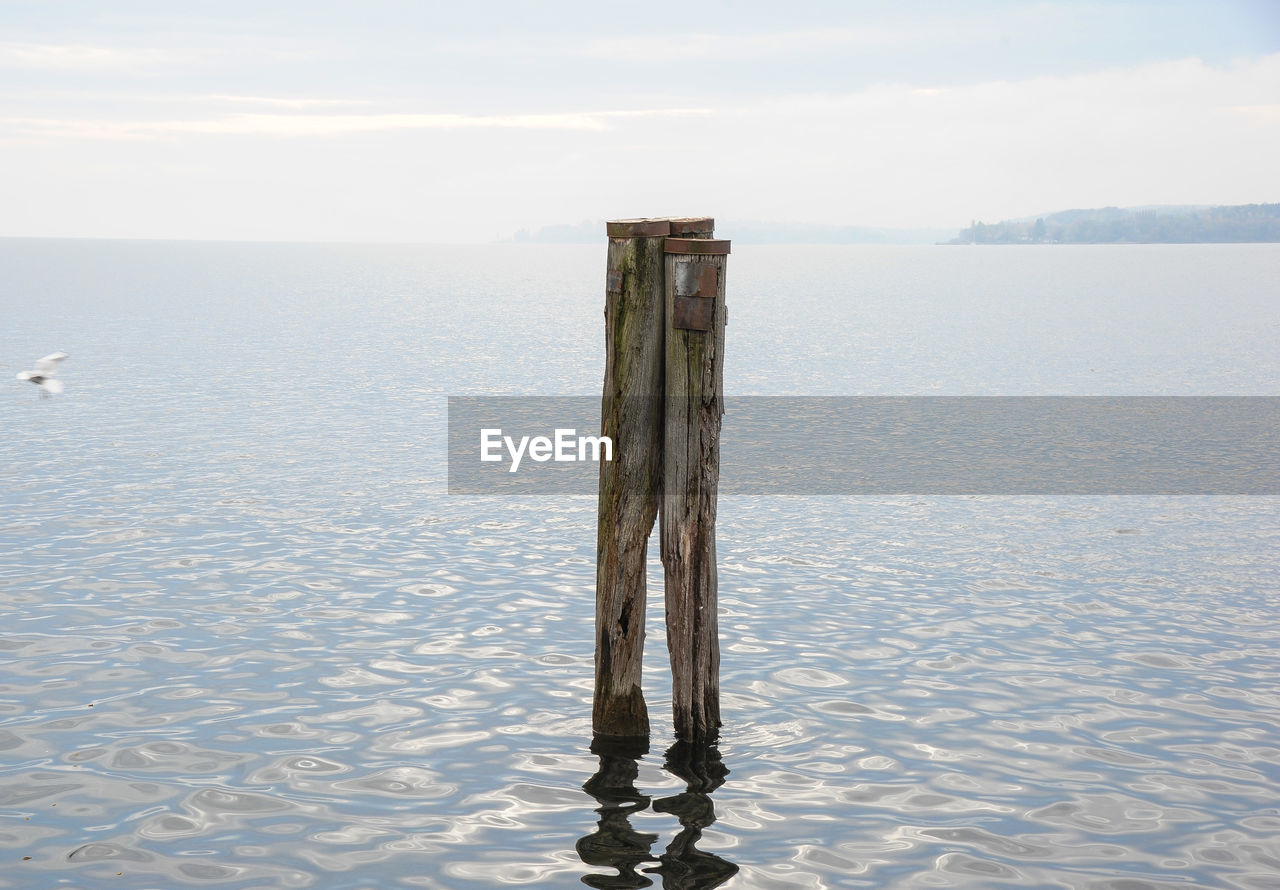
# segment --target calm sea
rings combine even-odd
[[[646,685],[655,730],[647,750],[591,750],[595,501],[589,497],[462,497],[444,493],[447,395],[598,395],[602,376],[604,245],[594,246],[344,246],[0,240],[0,576],[0,888],[157,888],[685,888],[1271,888],[1280,886],[1280,502],[1266,497],[732,497],[721,499],[719,534],[725,728],[713,751],[673,746],[656,555],[652,560]],[[739,248],[729,260],[728,395],[1280,395],[1280,245]],[[64,395],[47,400],[13,375],[50,351],[67,350]]]

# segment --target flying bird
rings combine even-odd
[[[70,356],[64,352],[55,352],[36,361],[34,370],[28,371],[23,371],[17,374],[18,379],[28,381],[41,387],[40,394],[42,398],[49,398],[52,394],[61,393],[64,385],[55,376],[62,361]]]

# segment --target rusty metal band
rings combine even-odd
[[[610,221],[606,223],[607,237],[652,237],[669,235],[671,230],[670,221],[665,219],[638,219],[634,220],[624,220]]]
[[[664,252],[668,254],[723,255],[730,254],[730,240],[722,240],[676,238],[668,237],[665,242]]]
[[[704,331],[712,331],[714,326],[714,317],[715,297],[675,295],[673,301],[672,327],[676,329]]]

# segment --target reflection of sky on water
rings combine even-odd
[[[695,847],[740,868],[725,887],[838,886],[857,875],[870,886],[915,886],[915,875],[956,882],[997,874],[1013,885],[1194,879],[1208,887],[1224,872],[1243,880],[1269,875],[1277,777],[1270,741],[1280,720],[1274,680],[1273,562],[1256,545],[1280,536],[1267,499],[883,499],[844,503],[736,498],[722,502],[720,534],[726,784],[712,793],[716,822],[699,828]],[[0,745],[13,768],[0,777],[1,826],[36,875],[77,874],[86,887],[124,871],[163,884],[273,885],[360,887],[375,874],[392,886],[562,886],[612,871],[579,856],[580,841],[598,831],[605,802],[581,788],[602,764],[583,744],[590,735],[593,504],[508,501],[501,524],[438,514],[425,523],[366,521],[325,539],[301,520],[270,518],[279,535],[311,539],[313,550],[284,559],[214,538],[177,548],[187,556],[234,547],[242,560],[177,556],[163,540],[152,557],[132,544],[94,542],[84,568],[40,567],[49,545],[29,550],[27,582],[7,575],[4,591],[29,594],[5,637]],[[634,787],[652,804],[622,811],[636,835],[655,838],[635,871],[659,883],[676,872],[644,873],[680,851],[681,812],[662,812],[689,791],[689,779],[648,753],[634,762]],[[657,599],[651,604],[645,681],[658,746],[671,737],[668,678]],[[427,549],[457,554],[446,562],[423,563]]]
[[[75,354],[63,396],[43,403],[16,382],[1,411],[0,488],[0,845],[9,857],[0,887],[96,886],[561,888],[617,870],[584,863],[577,844],[598,831],[603,803],[582,787],[602,766],[590,739],[595,503],[591,498],[445,498],[443,394],[449,391],[566,392],[597,371],[600,251],[531,252],[505,268],[492,252],[332,248],[83,244],[74,258],[32,248],[4,255],[5,296],[39,285],[67,311],[55,318],[7,303],[0,349],[28,362],[33,338]],[[736,865],[728,890],[865,886],[1267,887],[1278,872],[1276,556],[1280,521],[1270,498],[722,498],[719,531],[725,784],[709,794],[717,821],[701,828],[696,848]],[[1017,252],[1010,266],[981,270],[996,253],[826,251],[830,264],[786,264],[791,252],[733,255],[729,276],[738,391],[920,393],[929,379],[980,392],[1039,367],[1045,392],[1276,392],[1272,255],[1229,248],[1210,264],[1176,251]],[[661,605],[652,597],[645,679],[657,753],[672,739]],[[1084,366],[1050,333],[984,345],[971,337],[1015,309],[1046,333],[1084,312],[1071,335]],[[635,789],[655,802],[689,793],[689,781],[649,753],[636,760]],[[626,816],[659,860],[684,831],[679,816],[651,805]],[[1239,289],[1197,309],[1200,265]],[[1042,293],[1026,274],[1020,303],[1013,268],[1035,271],[1038,255],[1055,274]],[[795,284],[789,325],[768,332],[769,306]],[[172,372],[132,386],[140,353]],[[1177,311],[1143,320],[1142,306],[1165,291]],[[867,296],[831,310],[818,286]],[[973,305],[924,307],[930,288]],[[464,283],[477,291],[467,306],[446,298]],[[934,350],[960,318],[949,353]],[[893,281],[919,282],[894,302]],[[1268,286],[1248,291],[1249,268]],[[580,261],[583,286],[565,282]]]

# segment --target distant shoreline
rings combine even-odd
[[[991,225],[976,221],[948,243],[953,244],[1135,244],[1268,243],[1280,242],[1280,203],[1222,206],[1179,206],[1128,208],[1109,207],[1100,209],[1063,211],[1031,219],[1007,220]]]
[[[860,245],[864,246],[1032,244],[1207,244],[1280,243],[1280,203],[1236,205],[1169,205],[1127,208],[1112,207],[1063,211],[987,224],[977,220],[965,228],[892,228],[844,225],[717,220],[717,234],[740,245]],[[601,244],[606,237],[604,219],[521,230],[509,238],[488,241],[342,240],[129,237],[101,236],[0,235],[0,241],[94,241],[132,243],[306,245],[355,246],[491,246],[497,244],[538,245]]]
[[[1169,205],[1127,208],[1109,207],[1097,209],[1069,210],[988,224],[977,221],[962,229],[935,227],[905,228],[731,220],[717,220],[717,233],[739,244],[947,245],[951,244],[1258,243],[1280,243],[1280,204],[1253,204],[1245,205]],[[604,237],[605,219],[545,226],[536,230],[524,229],[500,243],[539,244],[596,244]]]

